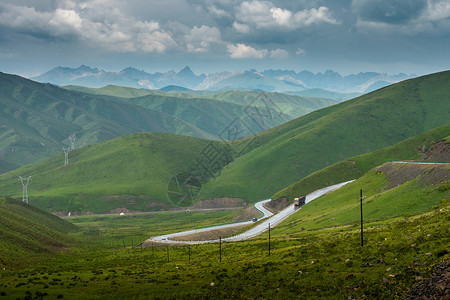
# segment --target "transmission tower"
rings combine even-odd
[[[68,148],[62,147],[63,150],[65,155],[65,159],[64,166],[67,166],[69,164],[68,161],[68,156],[69,152],[71,149],[71,147],[66,147]]]
[[[77,136],[73,135],[69,137],[69,140],[71,144],[71,151],[75,150],[74,145],[76,138],[76,137]]]
[[[30,176],[27,178],[26,179],[19,176],[23,189],[23,202],[26,202],[28,205],[28,194],[27,190],[30,178],[32,177]],[[26,184],[25,182],[26,180]]]

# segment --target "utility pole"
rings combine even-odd
[[[362,205],[363,197],[363,192],[361,188],[360,190],[360,203],[361,219],[361,247],[365,246],[364,245],[363,238],[363,209]]]
[[[27,190],[30,178],[32,177],[30,176],[27,178],[26,179],[21,177],[22,176],[19,176],[23,189],[23,202],[26,202],[28,205],[28,194]],[[25,181],[26,180],[26,183]]]
[[[270,223],[268,224],[269,238],[269,255],[270,257],[271,247],[271,242],[270,227]]]
[[[67,166],[69,164],[68,161],[68,154],[71,149],[69,146],[68,148],[62,147],[63,150],[65,155],[65,159],[64,166]]]
[[[222,260],[222,247],[221,236],[219,237],[219,241],[220,255],[220,263]]]

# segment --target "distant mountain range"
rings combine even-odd
[[[40,82],[56,84],[61,86],[68,85],[78,85],[87,87],[98,88],[110,85],[114,85],[155,90],[160,89],[167,90],[166,86],[177,87],[195,90],[250,90],[274,92],[295,92],[313,89],[323,89],[329,91],[343,93],[366,93],[380,88],[416,76],[404,74],[388,75],[383,73],[369,72],[354,74],[343,76],[333,71],[329,70],[324,73],[315,74],[309,71],[298,72],[286,70],[268,70],[261,72],[254,70],[230,72],[223,72],[197,75],[187,66],[178,72],[172,70],[164,73],[148,73],[144,71],[129,67],[117,72],[107,71],[82,65],[77,68],[57,67],[41,75],[30,79]]]

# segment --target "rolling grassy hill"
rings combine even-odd
[[[308,97],[275,93],[247,91],[205,92],[199,91],[168,93],[157,91],[140,90],[126,87],[108,86],[100,89],[72,86],[68,86],[64,88],[96,94],[124,97],[123,102],[134,104],[170,115],[188,122],[204,131],[223,138],[221,134],[236,117],[246,124],[248,131],[243,137],[271,128],[318,109],[336,104],[336,100],[314,97]],[[270,119],[266,117],[265,124],[256,123],[252,118],[252,113],[259,109],[270,115]]]
[[[366,153],[392,145],[396,143],[447,123],[450,118],[450,70],[405,81],[339,104],[316,111],[256,135],[238,141],[234,146],[248,145],[246,154],[239,157],[223,169],[220,175],[204,185],[200,197],[204,198],[225,196],[240,197],[247,201],[254,201],[270,197],[279,190],[318,170],[322,169],[346,158]]]
[[[52,85],[37,83],[17,76],[0,73],[0,161],[1,173],[16,167],[32,163],[62,152],[61,147],[69,145],[68,137],[76,133],[77,145],[89,144],[136,132],[154,131],[159,132],[168,132],[208,138],[213,136],[182,120],[166,114],[115,100],[120,98],[115,98],[104,96],[97,96],[63,89]]]
[[[65,89],[48,84],[37,83],[20,77],[1,73],[0,78],[0,158],[0,173],[47,158],[62,151],[62,146],[67,146],[69,136],[76,135],[78,145],[90,144],[137,132],[165,132],[209,139],[225,139],[243,137],[283,123],[295,117],[334,103],[333,100],[304,98],[295,96],[272,95],[283,102],[282,110],[275,106],[268,109],[272,117],[262,127],[252,121],[252,116],[247,112],[249,109],[258,110],[261,103],[245,101],[245,96],[240,94],[232,96],[239,101],[219,101],[185,93],[173,94],[160,91],[151,91],[113,86],[109,86],[99,89],[93,89],[72,86]],[[242,119],[247,125],[246,130],[240,132],[239,136],[231,136],[225,133],[228,126],[237,118]],[[251,99],[259,97],[260,93],[253,93]]]
[[[206,152],[210,149],[220,150],[231,160],[231,155],[223,143],[163,133],[137,133],[81,148],[69,153],[69,165],[64,167],[64,154],[57,155],[47,160],[23,167],[4,174],[0,175],[0,190],[7,195],[21,195],[22,189],[18,176],[32,176],[28,187],[30,204],[53,211],[92,212],[105,212],[121,207],[133,210],[156,210],[191,205],[194,196],[198,193],[197,189],[201,187],[201,181],[205,181],[211,174],[205,171],[214,170],[216,166],[208,165]],[[190,178],[191,173],[199,176]],[[207,169],[200,167],[201,162]]]
[[[28,263],[33,262],[51,253],[55,253],[66,247],[75,241],[71,238],[67,237],[66,233],[78,231],[78,227],[55,216],[47,212],[14,199],[6,197],[0,197],[0,267],[24,266]]]
[[[37,206],[53,210],[73,210],[103,212],[119,207],[137,210],[147,210],[190,205],[194,199],[204,199],[214,197],[238,197],[250,202],[270,197],[278,191],[312,173],[346,158],[384,148],[421,133],[447,123],[450,118],[450,84],[450,72],[443,72],[403,82],[343,103],[316,111],[277,127],[237,141],[215,142],[165,134],[140,134],[128,136],[69,153],[69,167],[62,168],[64,159],[62,154],[44,162],[16,170],[0,176],[0,186],[6,194],[20,195],[21,191],[18,176],[32,176],[30,187],[30,198]],[[448,125],[437,132],[423,138],[424,142],[448,136]],[[361,175],[379,161],[379,155],[376,160],[357,164]],[[413,150],[407,147],[394,157],[406,159],[411,157]],[[339,178],[339,175],[308,187],[313,188]],[[381,158],[389,160],[390,154],[389,149]],[[354,176],[351,172],[341,176]],[[260,114],[260,119],[270,114]],[[240,124],[236,124],[237,131]]]
[[[128,218],[91,216],[74,220],[87,230],[90,226],[119,235],[115,244],[102,239],[104,247],[85,247],[71,253],[62,253],[53,259],[31,264],[26,268],[3,272],[0,294],[11,298],[39,297],[60,298],[90,298],[94,297],[133,298],[272,298],[290,299],[301,297],[309,299],[391,299],[404,298],[409,288],[429,277],[435,278],[437,283],[445,282],[445,272],[436,272],[449,258],[449,241],[450,207],[448,201],[449,185],[442,175],[449,175],[450,169],[444,166],[428,166],[406,165],[401,167],[388,163],[372,170],[353,183],[309,203],[271,231],[271,244],[267,233],[244,242],[221,243],[219,260],[219,243],[188,246],[135,248],[122,246],[122,233],[126,238],[133,232],[138,235],[154,231],[156,226],[162,232],[173,229],[185,220],[195,216],[145,218],[141,216]],[[359,191],[364,189],[364,248],[360,243],[359,210]],[[420,291],[427,296],[434,295],[436,299],[444,297],[445,289],[436,284],[432,295],[429,289]],[[397,186],[398,179],[409,178]]]
[[[299,181],[283,189],[270,198],[275,199],[284,196],[291,200],[301,194],[307,194],[319,188],[358,178],[373,168],[386,162],[393,160],[420,160],[424,155],[426,150],[435,146],[437,141],[441,141],[445,142],[450,133],[450,123],[434,129],[391,146],[368,153],[357,156],[351,157],[308,175]],[[432,161],[450,161],[450,158],[445,159],[442,157],[431,157]],[[447,153],[450,153],[448,141],[446,145]]]
[[[330,193],[315,201],[309,203],[303,207],[300,212],[291,217],[277,229],[287,234],[294,228],[302,227],[308,229],[329,228],[329,227],[358,225],[360,221],[360,206],[359,197],[361,188],[363,192],[363,211],[365,222],[378,222],[382,220],[393,219],[397,220],[431,211],[433,207],[450,200],[450,164],[435,165],[429,164],[397,163],[388,162],[369,171],[355,181],[344,186],[337,192]]]

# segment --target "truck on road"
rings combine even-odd
[[[294,206],[298,206],[299,207],[304,205],[305,204],[306,196],[298,196],[300,197],[294,198]]]

